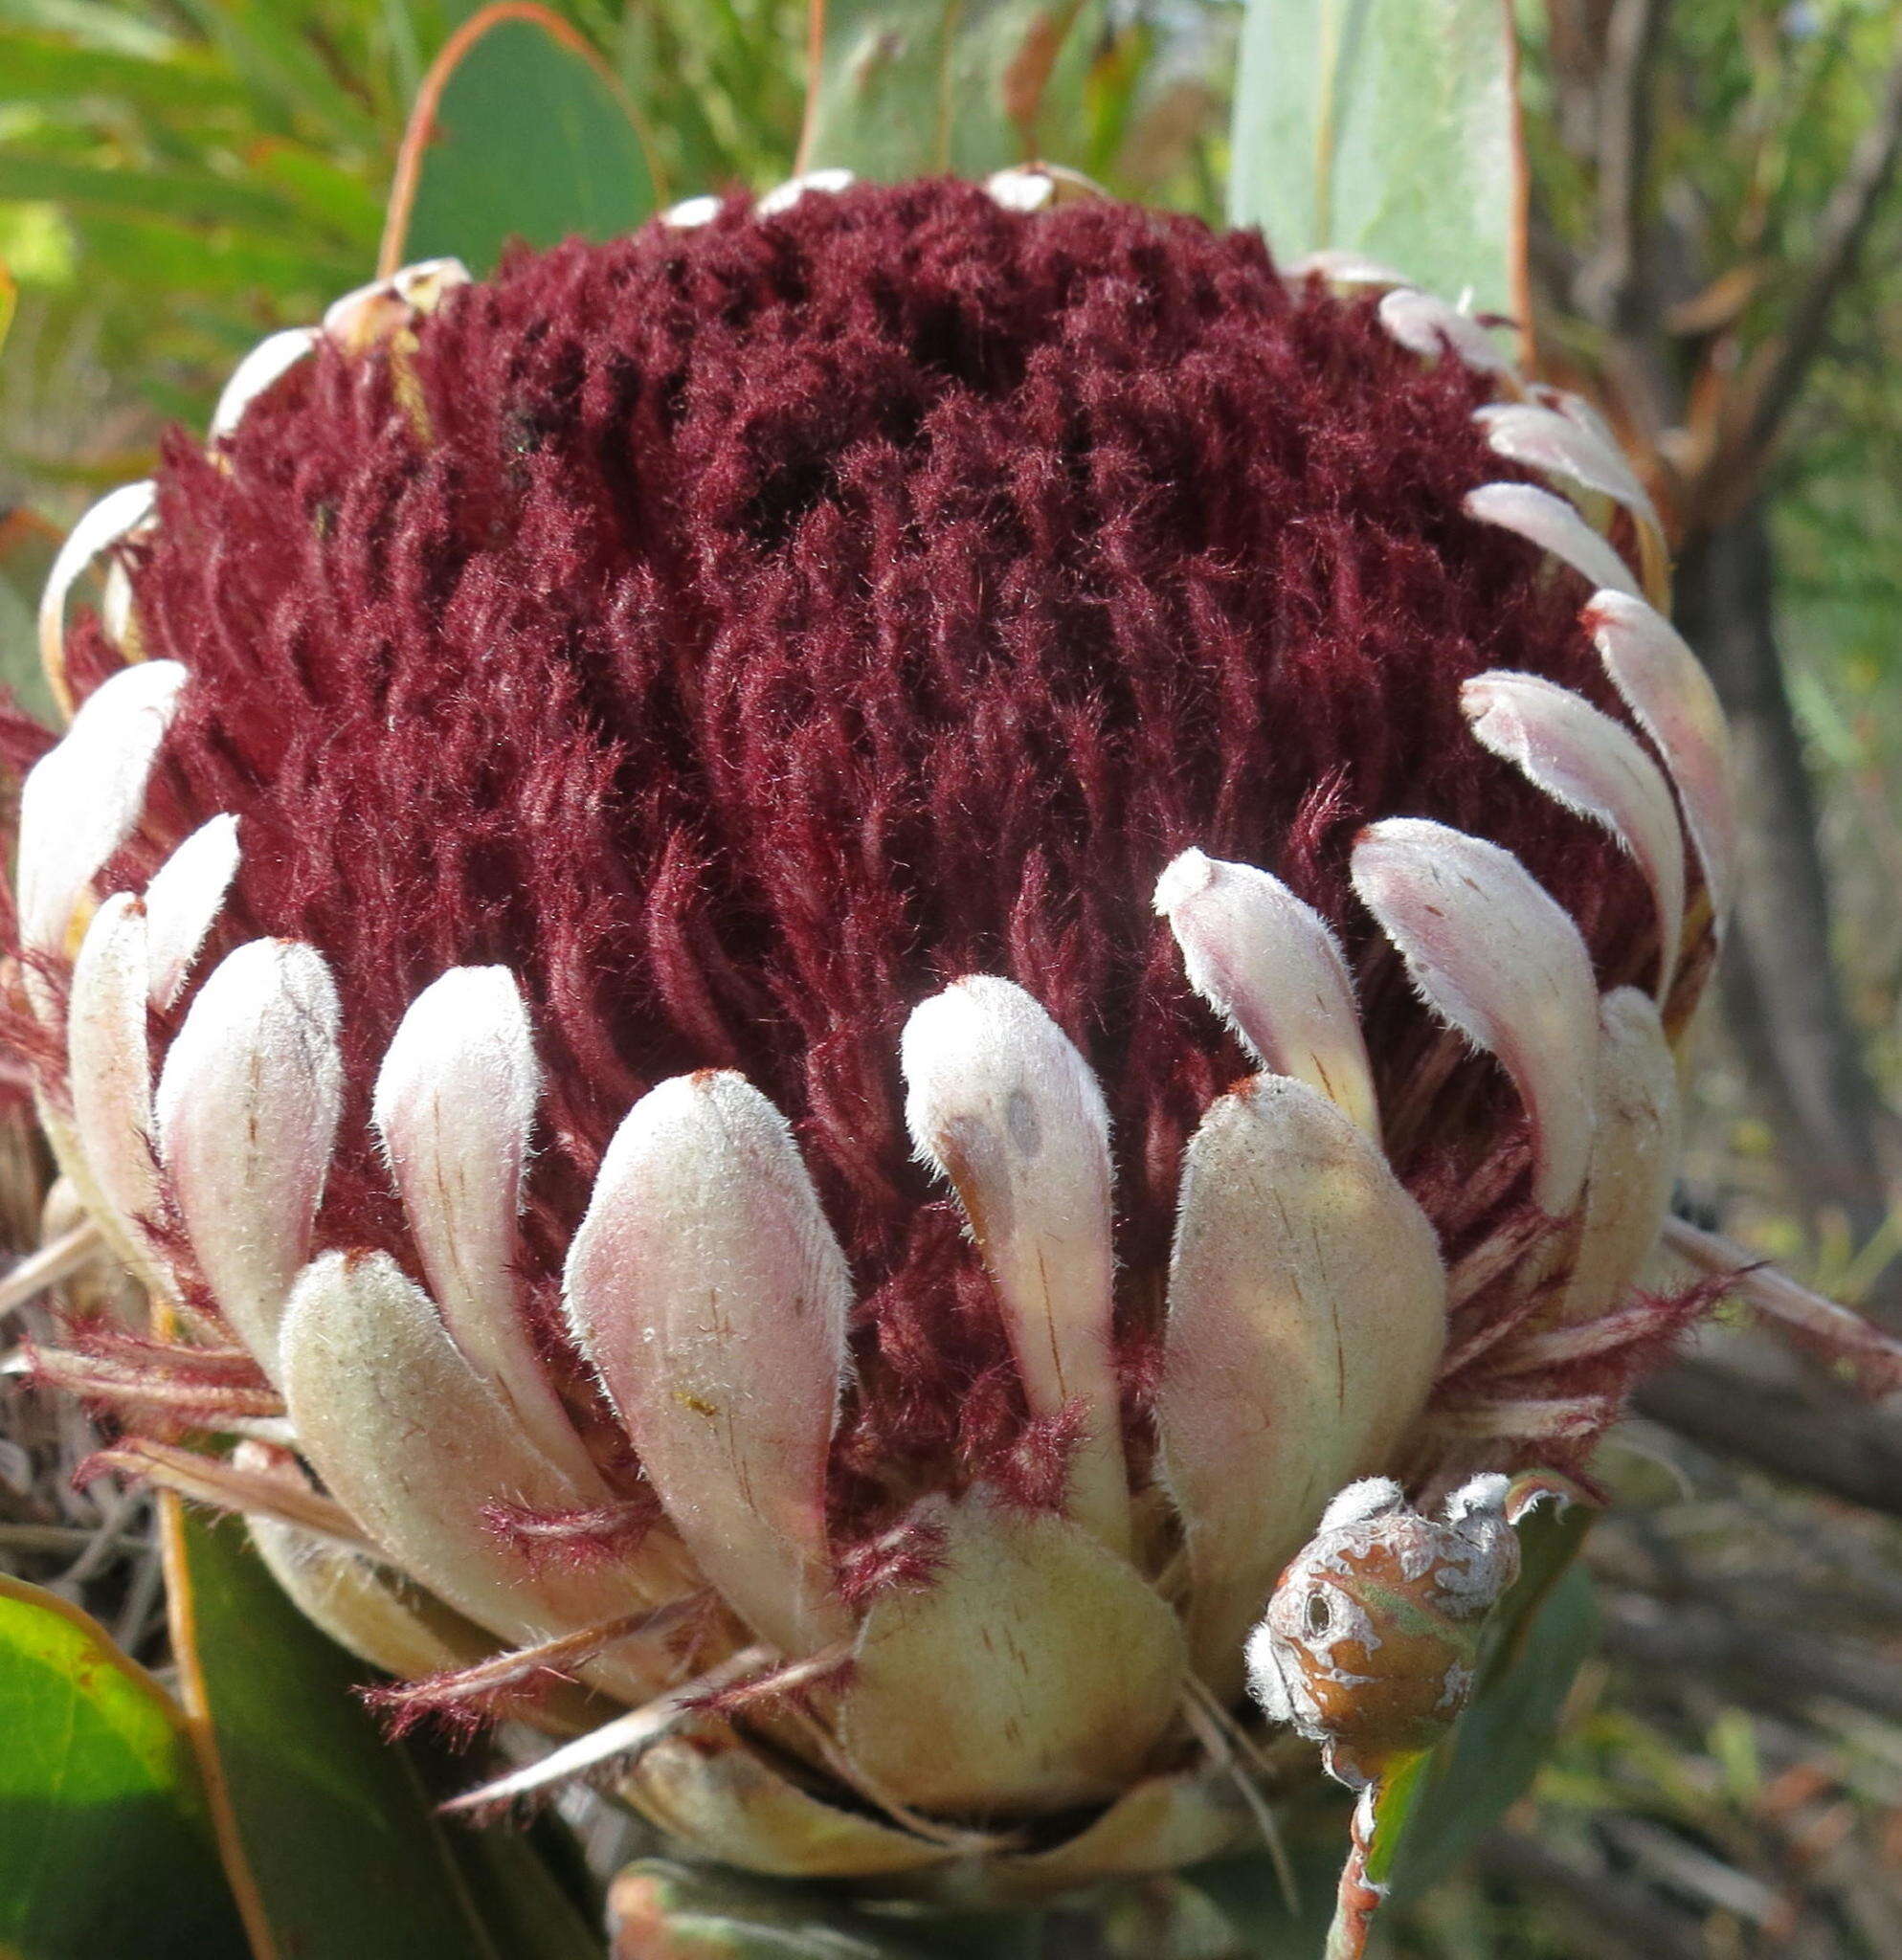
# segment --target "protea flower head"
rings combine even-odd
[[[1672,1181],[1680,1041],[1713,955],[1732,837],[1722,725],[1698,665],[1662,615],[1657,515],[1587,408],[1518,378],[1491,328],[1371,265],[1272,266],[1260,239],[1085,196],[1032,169],[986,186],[807,181],[760,201],[700,199],[622,240],[514,256],[487,282],[436,263],[363,291],[243,363],[204,446],[174,434],[154,481],[111,496],[76,529],[46,597],[48,663],[78,713],[24,788],[15,1022],[65,1173],[178,1325],[156,1345],[94,1325],[46,1367],[122,1410],[148,1473],[245,1512],[288,1591],[421,1705],[525,1713],[569,1741],[498,1793],[589,1764],[689,1851],[758,1869],[1021,1896],[1209,1856],[1253,1830],[1223,1754],[1242,1711],[1244,1644],[1279,1574],[1354,1479],[1435,1503],[1474,1471],[1579,1462],[1687,1305],[1640,1284]],[[66,602],[92,562],[110,568],[98,614]],[[231,1457],[179,1447],[186,1430],[242,1438]]]

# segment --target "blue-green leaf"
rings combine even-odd
[[[1477,310],[1517,315],[1523,310],[1524,188],[1517,119],[1512,25],[1508,0],[1248,0],[1235,105],[1229,206],[1235,223],[1260,226],[1283,262],[1323,248],[1351,250],[1388,264],[1420,285],[1453,300],[1470,289]]]
[[[1036,157],[1046,88],[1081,11],[1081,0],[813,0],[815,60],[799,167],[843,167],[883,182],[946,171],[975,177]]]
[[[384,263],[449,256],[460,257],[478,277],[493,269],[506,242],[547,247],[572,235],[608,239],[635,228],[655,210],[661,197],[632,107],[606,65],[560,17],[519,0],[503,0],[473,17],[450,41],[426,78],[403,149],[415,167],[413,182],[398,176]]]

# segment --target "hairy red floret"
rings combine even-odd
[[[1466,491],[1503,473],[1470,421],[1488,383],[1453,359],[1425,365],[1382,333],[1370,303],[1282,282],[1258,238],[1100,200],[1028,217],[943,181],[808,198],[767,221],[735,199],[711,225],[514,256],[493,280],[459,291],[395,349],[356,360],[327,348],[259,403],[213,458],[177,435],[159,474],[159,529],[133,556],[145,649],[191,670],[145,854],[217,809],[239,813],[244,854],[231,929],[308,939],[333,963],[346,1007],[352,1108],[320,1231],[325,1243],[406,1245],[365,1121],[376,1060],[409,1000],[452,963],[506,963],[531,1001],[549,1085],[524,1258],[525,1281],[546,1290],[612,1128],[644,1088],[698,1065],[737,1066],[792,1116],[861,1286],[863,1399],[843,1460],[896,1447],[967,1460],[964,1390],[1008,1373],[987,1281],[905,1139],[897,1035],[921,997],[964,971],[1007,973],[1046,1004],[1100,1074],[1116,1125],[1125,1313],[1138,1341],[1167,1249],[1181,1146],[1208,1100],[1246,1063],[1186,984],[1150,897],[1164,863],[1186,845],[1271,868],[1339,925],[1361,971],[1376,1072],[1392,1107],[1433,1035],[1347,890],[1346,857],[1359,826],[1385,813],[1429,814],[1508,843],[1579,918],[1607,981],[1644,971],[1649,901],[1612,848],[1474,745],[1457,705],[1460,680],[1489,666],[1544,673],[1611,705],[1578,617],[1582,583],[1460,511]],[[1512,1114],[1486,1063],[1469,1063],[1443,1106],[1472,1105],[1476,1152]],[[1417,1185],[1458,1190],[1461,1149],[1440,1125],[1434,1143],[1390,1139]]]

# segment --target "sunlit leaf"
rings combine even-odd
[[[75,214],[75,226],[92,268],[109,271],[135,289],[172,296],[189,295],[199,303],[221,294],[267,295],[274,303],[274,316],[297,320],[364,278],[365,263],[334,249],[324,254],[301,248],[294,228],[278,227],[276,235],[260,231],[209,234],[184,224],[83,212]]]
[[[181,1712],[155,1682],[116,1648],[101,1628],[76,1608],[26,1583],[0,1576],[0,1950],[11,1960],[94,1960],[133,1953],[160,1960],[242,1960],[249,1949],[219,1869],[206,1806]]]
[[[283,6],[280,0],[175,0],[180,11],[195,22],[210,42],[225,51],[238,76],[250,86],[254,120],[273,112],[281,125],[301,117],[343,139],[374,142],[377,132],[371,114],[357,93],[332,70],[320,22],[306,11]]]
[[[254,184],[235,182],[205,172],[119,169],[76,163],[60,158],[31,154],[16,145],[0,154],[0,198],[52,201],[202,222],[232,222],[248,225],[283,225],[294,215],[294,208],[278,194]]]
[[[1470,288],[1477,308],[1523,317],[1524,183],[1518,135],[1512,26],[1507,0],[1248,0],[1235,102],[1229,206],[1235,223],[1260,226],[1283,262],[1322,248],[1349,249],[1390,265],[1420,285],[1453,300]]]
[[[454,255],[479,275],[490,271],[511,238],[545,247],[572,235],[608,239],[638,226],[661,198],[633,108],[612,74],[571,27],[545,9],[517,0],[503,0],[474,16],[449,40],[424,81],[406,137],[385,240],[384,265]]]
[[[131,9],[106,4],[106,0],[0,0],[0,23],[68,36],[83,47],[118,53],[145,59],[164,59],[178,50],[178,43],[165,29],[141,17]]]
[[[258,183],[279,189],[297,208],[326,228],[333,235],[360,242],[368,259],[379,240],[383,217],[383,206],[357,175],[316,150],[277,142],[259,145],[250,160],[250,173]]]
[[[799,168],[843,167],[883,182],[948,170],[973,177],[1038,156],[1044,95],[1081,10],[1079,0],[813,0],[815,59]]]
[[[98,100],[123,100],[174,114],[182,110],[242,111],[244,92],[208,57],[196,52],[175,51],[159,59],[80,45],[46,35],[8,32],[0,35],[0,71],[5,72],[7,96],[14,101]]]
[[[165,1523],[168,1582],[184,1697],[203,1721],[218,1781],[214,1810],[229,1868],[251,1921],[280,1960],[599,1960],[600,1945],[546,1873],[533,1879],[516,1847],[472,1886],[468,1864],[489,1860],[477,1839],[452,1846],[449,1833],[465,1829],[438,1819],[408,1751],[385,1742],[354,1692],[369,1672],[311,1627],[277,1589],[235,1524],[207,1524],[168,1499]],[[477,1900],[498,1888],[516,1892],[515,1904],[529,1915],[512,1929],[488,1919]]]

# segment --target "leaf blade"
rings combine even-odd
[[[1524,167],[1518,129],[1515,53],[1510,11],[1503,0],[1248,0],[1235,103],[1229,209],[1234,223],[1261,226],[1284,263],[1321,249],[1349,250],[1390,264],[1424,288],[1453,300],[1470,288],[1476,309],[1526,318]]]
[[[353,1691],[368,1671],[308,1624],[277,1588],[234,1524],[211,1525],[166,1499],[165,1548],[175,1641],[188,1704],[197,1719],[202,1750],[222,1790],[221,1836],[228,1872],[248,1908],[259,1959],[296,1954],[299,1960],[599,1960],[599,1947],[552,1885],[537,1889],[538,1945],[502,1942],[476,1902],[496,1888],[471,1878],[468,1862],[480,1838],[454,1847],[407,1750],[383,1741]]]
[[[944,171],[975,177],[1036,157],[1046,87],[1082,10],[1081,0],[814,0],[809,98],[797,168],[844,167],[882,182]]]
[[[218,1871],[207,1809],[181,1713],[156,1682],[116,1648],[101,1628],[76,1608],[38,1589],[0,1574],[0,1949],[20,1960],[82,1960],[106,1951],[205,1956],[203,1960],[243,1960],[250,1949]]]
[[[438,55],[416,98],[392,189],[381,262],[386,275],[406,259],[457,256],[479,277],[491,270],[510,238],[547,247],[576,234],[605,239],[636,228],[662,202],[663,190],[634,107],[604,62],[568,23],[529,0],[499,0],[465,22]]]

